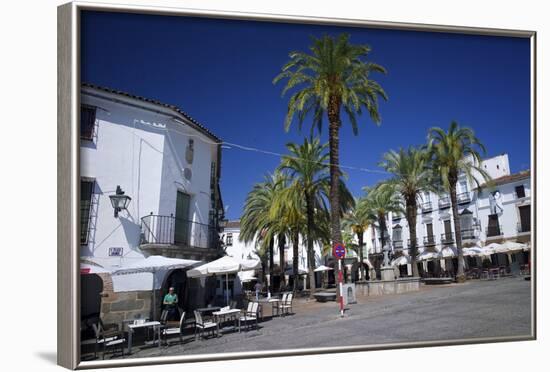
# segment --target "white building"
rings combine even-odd
[[[502,242],[506,240],[521,242],[530,242],[530,221],[531,217],[530,202],[530,171],[510,175],[508,155],[504,154],[483,161],[481,166],[493,179],[486,184],[481,177],[477,177],[481,185],[478,189],[477,184],[469,182],[463,174],[459,178],[457,193],[463,247],[477,246],[481,247],[492,242]],[[433,264],[439,264],[441,269],[449,268],[456,248],[451,202],[448,195],[439,195],[432,193],[423,193],[418,208],[416,232],[417,236],[417,245],[419,253],[425,252],[446,253],[450,255],[448,259],[423,261],[423,271],[433,271]],[[393,214],[388,216],[386,241],[389,248],[396,256],[409,254],[410,241],[408,224],[405,216]],[[380,231],[372,227],[365,235],[369,256],[374,261],[381,259]],[[412,271],[409,263],[407,268],[408,274]],[[502,261],[504,257],[494,258]],[[518,260],[525,261],[523,256]]]
[[[255,241],[247,243],[240,240],[240,220],[232,220],[227,223],[222,232],[222,239],[224,243],[226,253],[230,256],[241,259],[254,258],[258,258],[256,251],[258,248]],[[292,267],[294,254],[292,243],[286,240],[284,246],[285,275],[288,277],[292,275]],[[307,257],[307,245],[300,236],[298,255],[298,264],[300,273],[308,270]],[[275,238],[273,251],[274,271],[279,274],[280,253],[278,241]],[[321,248],[318,243],[314,244],[315,260],[316,267],[323,264],[323,257],[321,252]],[[266,272],[270,269],[266,267]]]
[[[80,144],[81,204],[81,261],[101,265],[108,272],[142,258],[153,255],[209,261],[223,254],[219,244],[218,220],[224,217],[219,185],[221,153],[221,140],[177,107],[110,89],[84,84],[81,89],[81,140]],[[119,292],[152,291],[152,274],[138,274],[112,277],[102,276],[104,284],[103,292]],[[125,209],[116,212],[111,203],[111,197],[116,196],[118,189],[131,199]],[[119,293],[109,299],[104,296],[102,302],[128,299],[136,294],[124,296]],[[83,295],[95,296],[92,286],[99,288],[101,283],[92,285],[90,280],[88,290]],[[111,303],[110,311],[103,314],[112,316],[117,306]],[[120,316],[128,318],[135,315],[122,308],[126,313]],[[167,282],[165,276],[160,283]],[[177,282],[182,285],[183,278]]]

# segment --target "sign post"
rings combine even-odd
[[[342,261],[345,257],[345,246],[341,243],[336,243],[333,247],[333,254],[338,260],[338,272],[339,298],[340,312],[340,316],[342,317],[344,316],[343,295],[343,280]]]

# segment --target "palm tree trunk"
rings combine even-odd
[[[450,187],[450,193],[454,223],[456,244],[457,249],[458,261],[457,271],[456,276],[457,282],[461,283],[465,281],[463,256],[462,245],[461,233],[460,222],[458,212],[458,208],[456,190],[456,178],[449,177]]]
[[[299,243],[299,233],[300,232],[296,231],[293,234],[293,292],[296,292],[299,279],[298,267]]]
[[[284,247],[286,243],[286,238],[285,234],[278,234],[278,239],[279,257],[280,277],[280,281],[279,288],[282,292],[282,288],[286,285],[285,274],[285,260],[284,251],[285,251]]]
[[[418,246],[416,230],[417,210],[416,199],[416,195],[406,199],[407,203],[406,207],[407,217],[407,222],[409,226],[409,234],[411,242],[411,247],[410,251],[411,255],[411,259],[412,273],[413,277],[418,277],[419,275],[417,263],[417,256]]]
[[[340,180],[339,159],[339,130],[341,125],[340,112],[341,98],[335,95],[331,95],[329,99],[329,103],[327,112],[329,124],[329,144],[330,166],[330,188],[329,197],[330,201],[331,235],[332,244],[342,243],[340,220],[340,205],[339,184]],[[340,274],[339,266],[337,265],[335,270],[336,278],[338,278]],[[339,286],[337,286],[337,293],[339,296]]]
[[[269,289],[270,293],[273,292],[273,273],[274,259],[273,255],[274,251],[274,239],[275,238],[271,237],[269,243],[268,256],[269,254]]]
[[[364,266],[363,259],[363,235],[364,233],[361,229],[361,231],[357,233],[358,238],[359,250],[359,258],[360,262],[359,266],[360,272],[360,279],[362,282],[365,278]]]
[[[380,229],[381,238],[380,236],[381,246],[382,252],[384,252],[385,241],[386,229],[387,229],[386,224],[385,214],[384,213],[380,213],[378,217]]]
[[[310,285],[310,298],[313,298],[315,287],[315,275],[314,271],[315,267],[315,262],[313,242],[312,235],[313,237],[314,221],[314,216],[313,203],[312,196],[305,190],[306,209],[307,221],[307,250],[308,270]]]

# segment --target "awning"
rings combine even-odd
[[[240,271],[242,272],[238,272],[237,274],[241,282],[248,282],[258,280],[258,278],[254,277],[254,272],[252,271]]]
[[[439,259],[440,257],[438,253],[428,251],[424,251],[418,255],[418,260],[426,260]]]
[[[98,265],[94,265],[87,263],[81,263],[80,266],[80,273],[81,275],[94,274],[106,273],[110,273],[110,271]]]
[[[154,273],[161,270],[169,270],[185,268],[200,263],[200,261],[174,258],[169,258],[162,256],[155,255],[139,260],[137,260],[126,266],[124,266],[113,271],[113,275],[135,274],[140,273]]]

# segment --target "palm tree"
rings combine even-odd
[[[344,110],[348,117],[354,133],[358,133],[357,116],[361,114],[364,107],[377,125],[381,120],[378,109],[378,100],[380,96],[387,101],[387,96],[380,84],[370,78],[373,72],[386,73],[385,69],[381,66],[365,60],[371,50],[369,46],[349,44],[349,34],[342,34],[335,38],[326,35],[319,39],[314,38],[309,53],[294,51],[289,54],[290,60],[283,66],[282,70],[273,80],[274,84],[283,79],[288,79],[282,92],[283,96],[290,90],[298,90],[290,96],[285,123],[285,130],[288,130],[295,115],[297,116],[300,129],[309,114],[313,115],[312,132],[314,127],[321,131],[324,113],[326,113],[329,125],[330,171],[331,240],[333,244],[342,242],[340,220],[340,206],[339,131],[342,124],[341,111]]]
[[[485,154],[485,149],[483,145],[475,135],[471,128],[464,127],[460,127],[458,123],[453,120],[447,132],[440,128],[436,127],[430,129],[428,135],[430,153],[432,158],[434,171],[440,179],[442,185],[449,193],[451,199],[458,259],[457,276],[457,281],[461,282],[465,281],[460,222],[458,212],[457,194],[456,189],[457,183],[460,176],[464,175],[469,182],[475,182],[479,187],[479,182],[476,177],[476,173],[487,181],[491,178],[484,170],[479,167],[482,161],[480,151]]]
[[[239,236],[239,240],[249,243],[256,240],[257,244],[266,245],[269,256],[270,264],[269,266],[270,278],[273,278],[273,257],[274,239],[276,235],[279,243],[281,270],[284,270],[284,246],[286,230],[278,221],[270,218],[269,211],[276,198],[278,192],[286,187],[288,180],[280,171],[273,174],[267,175],[263,182],[254,185],[252,189],[247,196],[241,221],[241,231]],[[284,285],[284,272],[281,275],[281,281]],[[281,241],[283,245],[283,249],[280,248]],[[274,283],[271,281],[271,288]]]
[[[301,234],[303,236],[306,229],[305,203],[300,183],[296,180],[287,187],[278,191],[269,210],[269,217],[273,220],[277,220],[289,229],[289,233],[293,248],[293,290],[296,291],[298,282],[299,269],[298,265],[299,253],[299,239]]]
[[[425,147],[420,148],[410,147],[407,149],[400,148],[398,152],[391,150],[383,155],[383,162],[379,165],[394,176],[389,182],[394,183],[397,193],[398,191],[405,202],[406,219],[408,224],[411,246],[410,246],[412,273],[414,277],[419,277],[418,268],[416,263],[417,253],[417,237],[416,232],[417,210],[417,201],[420,196],[422,191],[433,190],[432,172],[430,165],[429,153]]]
[[[359,257],[360,266],[360,280],[365,279],[364,264],[363,262],[364,258],[363,252],[364,240],[364,234],[367,230],[369,225],[372,224],[373,220],[371,213],[365,212],[368,207],[368,201],[364,198],[355,200],[355,207],[351,209],[344,215],[343,222],[344,229],[350,231],[357,236],[358,242],[357,252]]]
[[[401,201],[394,184],[390,182],[382,182],[372,188],[363,188],[367,193],[367,195],[363,202],[367,204],[367,207],[361,208],[362,213],[376,221],[378,224],[380,235],[381,247],[384,249],[387,233],[387,227],[386,218],[389,213],[401,213],[403,210]]]
[[[315,255],[314,251],[315,231],[315,210],[326,209],[324,198],[324,189],[330,184],[329,177],[329,168],[327,163],[329,155],[326,151],[328,144],[321,145],[320,140],[316,138],[309,141],[306,138],[301,146],[294,143],[289,143],[286,145],[291,154],[283,156],[279,169],[288,172],[289,176],[297,182],[302,190],[305,202],[306,218],[306,233],[305,238],[307,242],[307,251],[310,285],[315,289]],[[310,297],[313,297],[314,291],[310,291]]]

